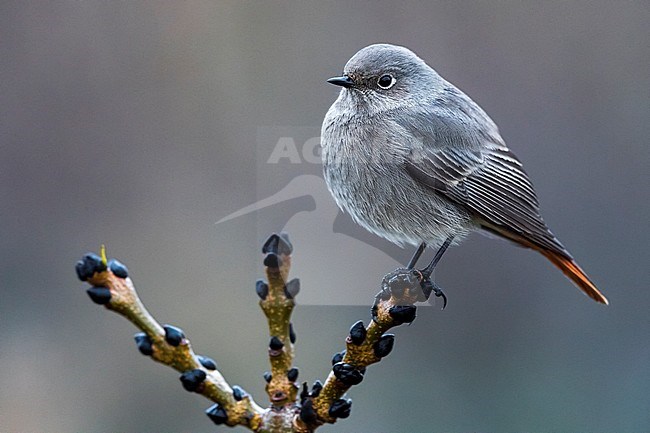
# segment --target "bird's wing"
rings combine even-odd
[[[438,144],[425,142],[422,148],[412,152],[406,163],[406,170],[415,180],[434,190],[449,200],[461,206],[480,223],[483,228],[527,246],[548,249],[568,258],[572,257],[549,230],[540,215],[538,202],[532,185],[519,160],[505,145],[483,135],[484,145],[473,149],[465,146],[460,148],[448,143]]]

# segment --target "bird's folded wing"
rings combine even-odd
[[[426,144],[421,150],[412,153],[406,164],[406,170],[415,180],[433,189],[441,195],[466,209],[484,228],[528,246],[544,248],[571,257],[566,250],[549,230],[540,215],[538,202],[532,185],[516,156],[503,144],[488,142],[480,149],[455,148],[449,145],[441,147]]]

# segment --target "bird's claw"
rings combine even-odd
[[[433,290],[434,295],[437,297],[441,297],[443,300],[443,305],[441,309],[442,310],[444,310],[446,308],[447,302],[447,298],[443,291],[439,287],[435,286]]]
[[[423,278],[420,283],[425,299],[427,301],[432,293],[437,297],[441,297],[443,299],[443,303],[442,310],[446,309],[447,302],[447,298],[442,289],[436,284],[428,278]]]

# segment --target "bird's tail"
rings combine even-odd
[[[504,237],[522,246],[530,248],[539,252],[558,268],[580,289],[588,296],[597,302],[607,305],[609,305],[607,298],[599,291],[595,285],[586,274],[572,258],[568,252],[547,228],[545,233],[535,241],[531,237],[523,236],[514,232],[495,225],[483,224],[483,228],[491,232]],[[544,244],[539,240],[543,240]]]
[[[609,305],[609,301],[607,299],[596,287],[586,274],[573,259],[564,256],[556,252],[540,248],[535,248],[557,267],[583,291],[588,296],[597,302],[607,305]]]

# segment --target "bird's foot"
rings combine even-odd
[[[382,283],[382,288],[375,298],[375,305],[381,301],[385,301],[391,298],[407,303],[421,301],[423,297],[422,290],[419,283],[420,279],[419,271],[413,269],[399,268],[384,276]]]
[[[382,289],[378,296],[379,297],[390,297],[392,296],[398,299],[407,298],[411,298],[418,295],[421,290],[419,286],[419,283],[421,275],[418,270],[405,268],[399,268],[394,271],[384,276],[382,283]]]
[[[381,291],[376,295],[372,310],[372,318],[376,321],[379,314],[389,314],[394,324],[397,325],[404,323],[411,323],[415,318],[415,314],[416,308],[413,304],[417,302],[425,301],[423,291],[420,285],[420,280],[418,271],[412,269],[400,268],[388,274],[383,278]]]
[[[399,268],[384,276],[382,283],[382,289],[375,297],[376,303],[380,300],[387,300],[392,297],[400,301],[421,302],[427,301],[433,289],[423,282],[430,279],[424,277],[423,272],[417,269],[403,268]]]

